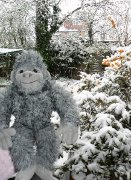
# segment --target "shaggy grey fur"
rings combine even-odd
[[[13,70],[11,74],[12,83],[7,90],[5,94],[4,99],[1,104],[0,109],[0,125],[1,133],[3,129],[4,129],[9,127],[10,117],[12,113],[16,119],[13,127],[16,131],[16,134],[12,138],[13,145],[10,150],[15,167],[17,171],[23,170],[36,164],[40,165],[46,169],[53,170],[53,165],[58,156],[60,143],[59,139],[56,135],[53,125],[50,123],[50,119],[52,111],[57,111],[61,118],[61,126],[72,129],[76,127],[72,132],[70,143],[76,141],[77,135],[77,127],[79,124],[79,118],[76,106],[72,98],[70,93],[66,91],[55,82],[51,80],[50,75],[45,65],[41,56],[36,52],[31,50],[29,51],[25,51],[20,55],[18,56],[14,65]],[[63,134],[65,141],[69,139],[68,132],[63,131]],[[37,149],[36,153],[34,153],[33,146],[36,145]],[[76,137],[73,141],[73,136],[76,136]]]

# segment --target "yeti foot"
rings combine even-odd
[[[43,180],[57,180],[54,176],[53,178],[52,171],[48,170],[43,167],[39,165],[38,166],[37,164],[35,173]]]
[[[35,172],[35,166],[32,166],[24,170],[19,171],[16,175],[16,176],[15,180],[30,180],[34,174]]]

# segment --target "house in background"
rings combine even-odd
[[[76,35],[85,38],[90,40],[89,33],[91,29],[92,31],[93,36],[93,40],[96,42],[102,42],[108,44],[115,45],[113,44],[119,45],[123,44],[126,45],[130,45],[131,43],[131,0],[127,0],[123,1],[124,0],[119,0],[113,1],[115,0],[110,0],[110,2],[114,4],[114,8],[117,6],[116,11],[120,9],[124,14],[120,14],[114,11],[109,9],[109,11],[106,16],[104,11],[100,11],[99,14],[100,18],[95,20],[92,26],[92,28],[90,28],[90,23],[88,23],[88,16],[86,11],[81,11],[81,13],[75,14],[69,17],[62,25],[56,34],[62,36],[66,37],[70,35]],[[65,0],[65,5],[67,5],[69,9],[72,9],[71,3],[73,5],[71,0]],[[112,22],[113,23],[115,24],[113,26]],[[87,14],[87,19],[86,17]]]
[[[84,22],[80,20],[77,18],[69,18],[71,19],[67,19],[60,28],[59,31],[55,34],[59,35],[66,36],[74,34],[76,34],[76,35],[84,37],[86,32],[85,31],[85,26]]]

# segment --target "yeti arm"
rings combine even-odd
[[[55,83],[52,87],[52,98],[54,106],[54,110],[57,111],[61,119],[61,124],[59,129],[58,130],[58,135],[61,136],[62,136],[62,141],[67,144],[71,144],[75,143],[78,137],[78,127],[80,123],[78,110],[76,105],[71,95],[72,94],[65,90],[63,88],[56,84]]]
[[[63,125],[66,124],[72,124],[74,126],[78,126],[80,123],[78,110],[74,100],[73,99],[71,93],[70,93],[62,88],[62,87],[57,84],[54,84],[52,87],[52,97],[54,106],[54,110],[57,111],[60,116],[61,120],[61,122]]]

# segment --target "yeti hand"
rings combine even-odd
[[[78,127],[76,126],[71,125],[73,124],[68,123],[68,124],[61,126],[60,127],[58,130],[58,135],[61,137],[62,141],[63,142],[67,144],[68,145],[74,144],[76,141],[78,137]]]
[[[12,146],[11,136],[14,136],[16,132],[14,128],[6,128],[8,129],[4,129],[0,130],[0,148],[4,150],[8,150],[8,148]]]

